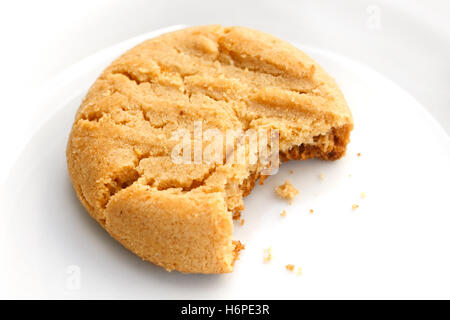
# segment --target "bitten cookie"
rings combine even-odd
[[[229,155],[234,156],[239,145],[245,145],[244,139],[235,139],[236,145],[231,148],[224,147],[218,161],[190,161],[174,161],[174,151],[179,149],[180,140],[174,139],[174,134],[182,129],[193,154],[197,147],[196,126],[201,125],[202,132],[245,132],[252,130],[268,129],[278,133],[277,154],[281,160],[317,158],[331,160],[339,159],[345,152],[353,122],[351,114],[342,94],[335,82],[317,63],[295,47],[268,34],[242,27],[200,26],[169,33],[147,41],[128,51],[112,63],[100,76],[92,86],[79,109],[68,141],[67,156],[69,174],[78,197],[88,212],[117,240],[141,258],[170,270],[192,273],[230,273],[243,245],[233,238],[233,217],[243,210],[243,197],[249,194],[258,178],[265,174],[261,161],[227,162]],[[199,147],[203,156],[210,144],[210,139]],[[244,154],[250,155],[250,148],[244,147]],[[258,146],[263,143],[258,137]]]

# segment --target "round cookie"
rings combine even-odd
[[[188,28],[151,39],[128,51],[112,63],[93,84],[78,111],[67,146],[68,169],[75,190],[84,207],[110,234],[127,248],[142,258],[170,270],[192,273],[218,273],[231,272],[243,244],[233,239],[233,215],[238,215],[244,209],[243,199],[252,189],[256,180],[264,174],[264,165],[259,162],[227,162],[225,157],[236,154],[237,147],[222,150],[221,161],[195,161],[185,162],[174,161],[173,153],[181,143],[173,136],[182,129],[195,152],[196,126],[201,126],[202,132],[247,132],[251,130],[269,129],[278,132],[279,157],[283,160],[317,158],[334,161],[344,154],[353,125],[351,113],[335,81],[313,60],[291,45],[265,33],[242,27],[224,27],[215,25]],[[204,155],[209,143],[203,143],[199,152]],[[236,145],[245,145],[242,140],[236,139]]]

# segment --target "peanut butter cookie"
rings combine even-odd
[[[270,157],[276,153],[280,160],[317,158],[331,160],[339,159],[345,152],[354,121],[342,94],[335,82],[317,63],[295,47],[268,34],[242,27],[224,27],[215,25],[188,28],[151,39],[128,51],[112,63],[93,84],[77,113],[67,147],[68,170],[76,193],[86,209],[114,238],[140,257],[166,269],[190,273],[230,273],[243,245],[233,238],[233,215],[243,211],[243,197],[249,194],[258,178],[267,174],[264,170],[270,161],[247,161],[254,156],[254,145],[267,147]],[[277,145],[270,144],[259,136],[253,141],[247,131],[259,132],[264,129],[276,133]],[[224,138],[229,130],[235,133],[231,147]],[[245,155],[245,161],[229,161],[240,152]],[[218,148],[212,148],[211,136],[221,143]]]

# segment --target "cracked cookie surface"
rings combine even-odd
[[[335,160],[343,155],[353,126],[352,117],[342,94],[332,78],[315,62],[293,46],[265,33],[240,27],[203,26],[185,29],[151,39],[130,50],[116,60],[103,72],[90,89],[78,111],[68,143],[67,154],[69,173],[78,197],[90,214],[116,239],[140,257],[170,270],[198,273],[222,273],[231,271],[242,245],[232,238],[233,227],[232,216],[243,210],[243,197],[249,193],[262,173],[260,164],[238,163],[198,163],[178,164],[171,160],[171,153],[179,142],[171,139],[174,132],[182,128],[194,136],[194,122],[201,122],[203,132],[209,129],[245,131],[250,129],[269,128],[279,131],[280,160],[318,158]]]

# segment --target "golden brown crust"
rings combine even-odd
[[[278,130],[280,134],[280,160],[316,158],[333,160],[343,156],[353,124],[351,114],[341,93],[333,79],[309,57],[291,45],[265,33],[240,27],[204,26],[184,29],[149,40],[128,51],[109,66],[92,86],[78,111],[68,143],[67,151],[68,169],[75,190],[81,202],[93,217],[115,238],[140,257],[170,270],[200,273],[217,273],[230,272],[242,245],[232,239],[233,226],[231,214],[239,215],[243,208],[243,197],[249,194],[257,179],[263,180],[261,165],[219,163],[177,164],[171,161],[171,153],[178,142],[170,139],[175,130],[182,128],[192,134],[195,121],[202,121],[203,129],[236,130],[267,128]]]
[[[308,145],[303,144],[294,146],[285,152],[280,152],[280,159],[284,162],[291,160],[304,160],[316,158],[324,160],[337,160],[346,154],[346,146],[350,141],[350,133],[353,127],[352,124],[341,128],[334,128],[325,136],[325,140],[330,140],[334,143],[326,149],[323,144],[321,145]],[[255,173],[251,173],[248,178],[244,181],[240,187],[243,191],[243,195],[244,197],[250,194],[259,178],[263,180],[269,176],[258,175]],[[321,136],[319,136],[312,139],[317,142],[320,140]],[[240,215],[236,218],[239,219]]]
[[[336,160],[345,155],[347,145],[350,141],[350,133],[353,128],[353,123],[339,128],[334,128],[327,134],[314,137],[315,145],[307,144],[302,144],[293,147],[286,152],[280,152],[280,157],[282,161],[295,160],[305,160],[313,158],[317,158],[325,160]],[[323,141],[327,141],[326,145]]]

